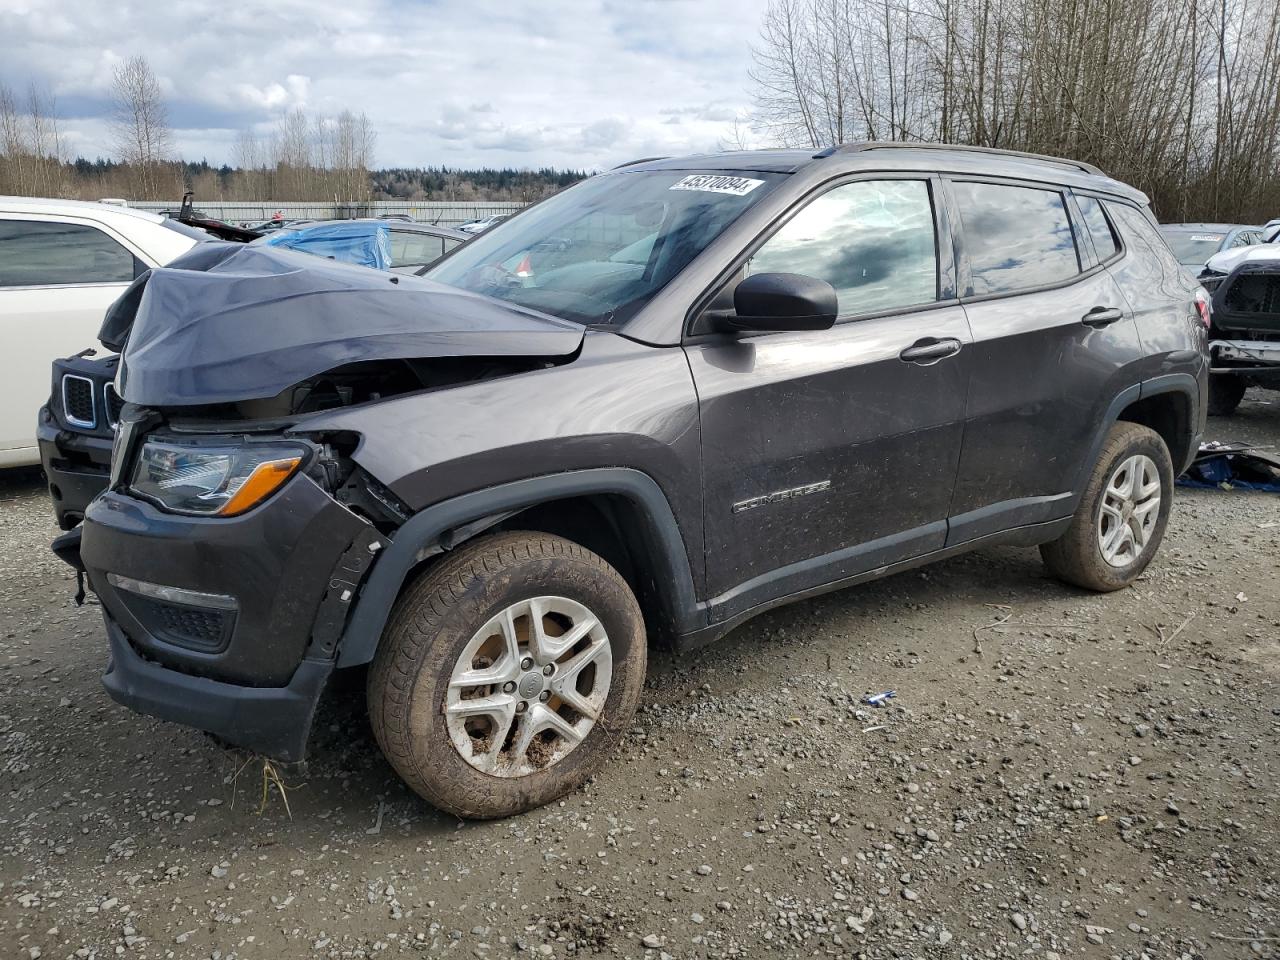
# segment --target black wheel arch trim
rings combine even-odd
[[[647,474],[631,468],[596,468],[524,479],[466,494],[426,507],[403,524],[375,563],[347,625],[337,653],[337,667],[357,666],[372,661],[392,608],[410,572],[422,560],[465,541],[511,513],[545,503],[593,495],[618,495],[636,504],[645,520],[648,558],[659,566],[652,572],[662,580],[666,593],[666,612],[676,633],[692,632],[706,625],[705,612],[698,605],[686,548],[671,506],[658,484]],[[462,528],[468,528],[466,538],[447,535]]]
[[[1139,400],[1158,395],[1170,393],[1180,393],[1185,395],[1190,405],[1190,425],[1193,434],[1189,448],[1188,457],[1193,456],[1198,446],[1201,417],[1200,404],[1200,385],[1196,375],[1181,372],[1162,375],[1131,385],[1119,393],[1112,401],[1103,418],[1092,445],[1089,457],[1080,465],[1074,487],[1076,494],[1073,502],[1078,502],[1079,495],[1096,463],[1107,435],[1125,409]],[[1174,468],[1176,477],[1188,465],[1175,463]]]

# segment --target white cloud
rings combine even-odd
[[[228,161],[237,128],[271,126],[282,113],[300,105],[313,114],[365,110],[378,133],[378,162],[389,165],[472,164],[592,168],[609,166],[638,155],[712,150],[748,104],[748,44],[755,39],[765,0],[543,0],[536,4],[467,0],[252,0],[210,8],[203,0],[144,0],[118,5],[92,0],[60,0],[52,15],[36,0],[0,0],[0,35],[5,37],[0,79],[18,87],[33,79],[50,81],[64,108],[69,140],[90,156],[110,150],[101,124],[112,67],[123,58],[140,53],[149,59],[169,97],[177,148],[187,156]]]
[[[310,77],[290,73],[283,84],[276,82],[260,87],[247,83],[239,83],[233,88],[236,95],[244,105],[268,111],[279,112],[305,107],[307,103],[307,95],[310,85]]]

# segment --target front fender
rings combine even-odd
[[[705,613],[698,608],[689,560],[674,513],[658,484],[648,474],[629,468],[600,468],[534,477],[466,494],[426,507],[402,525],[373,567],[343,634],[336,663],[340,668],[371,662],[393,606],[410,572],[423,560],[450,547],[446,533],[482,519],[557,500],[590,495],[611,494],[625,497],[639,507],[646,521],[646,552],[656,567],[653,573],[669,592],[667,600],[674,629],[681,634],[706,626]]]

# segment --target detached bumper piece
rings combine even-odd
[[[109,614],[104,614],[112,656],[102,680],[105,688],[114,701],[138,712],[201,729],[230,743],[285,762],[296,762],[305,758],[307,743],[318,702],[334,665],[331,661],[302,660],[285,687],[247,687],[177,672],[141,657]]]
[[[1191,487],[1225,490],[1239,489],[1280,493],[1280,458],[1264,452],[1246,443],[1212,441],[1200,444],[1191,466],[1177,480],[1178,484]]]

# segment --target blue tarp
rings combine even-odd
[[[1259,452],[1246,443],[1210,441],[1201,445],[1193,463],[1183,475],[1178,478],[1177,483],[1184,486],[1224,490],[1239,489],[1280,493],[1280,459]]]
[[[285,248],[381,270],[389,270],[391,261],[389,239],[389,229],[386,224],[366,221],[333,222],[292,230],[281,230],[254,243]]]

